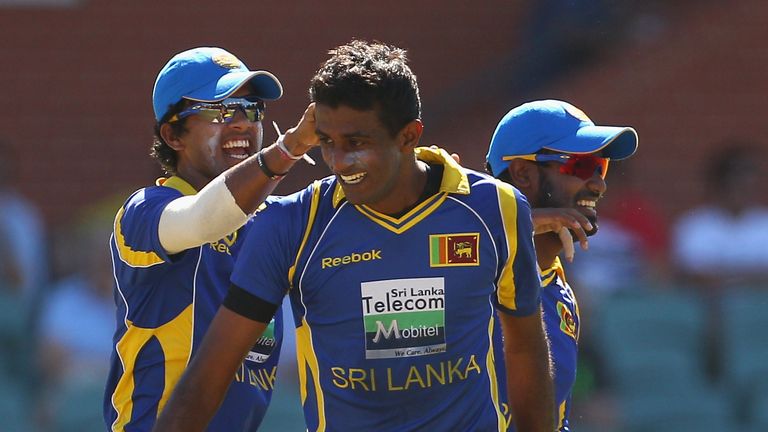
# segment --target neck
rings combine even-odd
[[[203,188],[212,180],[203,175],[199,171],[188,169],[180,163],[177,167],[175,176],[179,177],[188,183],[197,191],[199,191]]]
[[[397,181],[396,185],[389,194],[388,197],[368,206],[378,212],[389,215],[396,215],[415,205],[419,200],[427,182],[427,168],[425,163],[416,160],[414,154],[414,159],[412,163],[409,161],[406,166],[402,169]]]

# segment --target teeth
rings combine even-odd
[[[596,201],[584,200],[580,200],[575,203],[579,206],[581,206],[589,208],[595,208],[596,204]]]
[[[355,184],[360,182],[365,177],[366,173],[356,173],[358,174],[348,175],[343,175],[339,174],[339,176],[345,183],[350,184]]]
[[[247,140],[233,140],[225,143],[222,147],[226,149],[229,148],[248,148],[249,146],[249,141]]]
[[[232,154],[228,156],[237,159],[245,159],[249,156],[246,154]]]

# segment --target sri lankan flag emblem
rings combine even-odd
[[[479,265],[479,233],[459,233],[453,234],[430,235],[430,267],[436,267],[459,266],[475,266]]]
[[[564,303],[558,302],[556,306],[558,313],[560,317],[560,329],[565,333],[575,339],[576,337],[576,325],[575,321],[571,312]]]

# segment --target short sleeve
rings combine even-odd
[[[289,271],[294,264],[305,224],[305,210],[299,195],[270,200],[261,211],[255,215],[241,250],[237,257],[231,279],[232,283],[259,298],[273,304],[280,304],[290,286]]]
[[[530,206],[525,196],[512,186],[501,182],[498,187],[499,207],[504,229],[499,247],[507,247],[501,251],[498,256],[505,257],[497,284],[496,306],[502,311],[513,315],[526,316],[531,314],[538,310],[541,301],[540,296],[540,280],[533,238],[533,226]]]

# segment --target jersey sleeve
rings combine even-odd
[[[279,305],[290,286],[289,271],[294,264],[305,225],[307,210],[304,199],[307,195],[300,192],[291,196],[269,200],[264,208],[255,214],[241,250],[237,257],[231,279],[232,283],[247,292],[267,302]]]
[[[114,240],[121,260],[132,267],[147,267],[171,260],[159,241],[158,229],[160,217],[167,204],[182,195],[177,191],[171,188],[159,187],[140,189],[132,195],[118,212],[114,225]]]
[[[512,186],[504,183],[499,183],[498,189],[499,207],[504,228],[499,246],[507,249],[500,251],[499,256],[506,258],[501,262],[502,266],[497,283],[497,292],[495,298],[496,307],[507,314],[522,316],[530,315],[537,310],[541,302],[540,293],[540,279],[533,239],[533,226],[530,206],[525,196]]]

